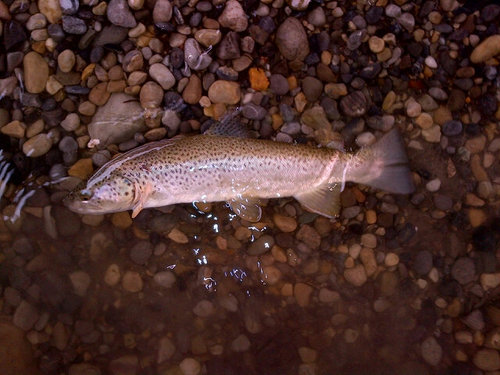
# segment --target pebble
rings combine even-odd
[[[285,95],[289,90],[290,89],[288,81],[283,75],[279,74],[272,74],[269,79],[270,83],[270,90],[276,95]]]
[[[7,318],[2,318],[0,321],[0,340],[2,344],[0,348],[0,373],[6,375],[30,375],[39,373],[37,362],[33,353],[32,347],[30,343],[26,338],[25,332],[17,327]]]
[[[40,11],[47,19],[49,23],[54,24],[58,23],[62,17],[62,11],[59,0],[38,0],[38,7]]]
[[[297,222],[293,217],[289,217],[278,214],[274,214],[273,216],[273,220],[275,224],[282,232],[286,232],[287,233],[295,231],[297,227]]]
[[[189,242],[189,238],[183,232],[176,228],[174,228],[168,233],[167,237],[173,241],[174,242],[180,244],[185,244]]]
[[[24,138],[26,130],[26,125],[18,120],[15,120],[8,123],[1,128],[1,133],[14,138],[20,138],[18,139]]]
[[[441,185],[441,182],[439,178],[435,178],[427,183],[426,185],[426,189],[431,192],[436,192],[440,189]]]
[[[22,147],[23,152],[26,156],[34,158],[44,155],[51,149],[53,143],[52,139],[48,134],[44,133],[40,133],[27,140]]]
[[[176,348],[174,344],[170,338],[166,336],[160,339],[158,344],[158,348],[157,363],[161,363],[164,362],[169,359],[173,356],[176,350]]]
[[[218,80],[213,82],[208,91],[208,96],[212,103],[220,103],[233,105],[237,104],[240,100],[241,93],[240,89],[240,85],[236,82],[229,81],[223,80]]]
[[[14,325],[20,328],[25,331],[31,330],[39,318],[39,314],[37,309],[31,304],[27,301],[23,300],[16,309],[13,316],[12,321]]]
[[[452,267],[451,272],[452,277],[462,285],[468,284],[476,279],[476,271],[475,266],[473,260],[467,257],[463,257],[456,260]]]
[[[471,62],[475,64],[485,62],[495,56],[500,54],[500,34],[495,34],[497,35],[492,35],[483,40],[479,45],[475,47],[470,57]]]
[[[79,296],[84,297],[87,293],[87,291],[90,285],[91,281],[89,274],[83,271],[75,271],[68,275],[72,284],[74,292]]]
[[[367,280],[367,276],[365,268],[361,265],[357,264],[353,268],[349,268],[344,270],[344,277],[346,281],[355,286],[358,287],[362,286]]]
[[[176,82],[175,78],[169,69],[164,65],[160,63],[157,63],[150,66],[149,71],[150,76],[158,83],[159,83],[163,90],[168,90],[174,86]]]
[[[462,131],[463,127],[462,122],[455,120],[451,120],[446,122],[445,122],[442,127],[443,134],[446,136],[450,137],[452,136],[456,136],[462,133]]]
[[[253,67],[249,69],[249,78],[251,86],[254,90],[258,91],[262,91],[266,90],[269,86],[269,80],[266,75],[263,69],[256,68]]]
[[[355,91],[343,97],[340,102],[340,107],[344,114],[351,117],[359,117],[363,116],[366,112],[368,108],[368,103],[366,98],[364,94],[360,91]]]
[[[265,253],[270,251],[273,246],[275,242],[273,237],[269,235],[265,234],[267,235],[263,235],[251,243],[248,247],[247,253],[254,256],[257,255],[261,255]]]
[[[247,16],[240,3],[236,0],[229,0],[226,4],[224,9],[221,15],[219,16],[218,21],[222,27],[228,28],[236,32],[242,32],[246,30],[248,26],[248,21]]]
[[[80,125],[80,119],[77,113],[69,113],[61,123],[61,127],[65,130],[70,132],[76,130]]]
[[[372,249],[376,247],[377,245],[377,238],[374,234],[368,233],[366,233],[361,236],[361,245]]]
[[[298,305],[301,307],[305,307],[309,305],[311,295],[313,291],[313,289],[310,285],[303,283],[296,283],[294,286],[293,293]]]
[[[121,93],[113,93],[110,97],[106,104],[98,109],[91,122],[88,126],[88,131],[91,138],[99,141],[99,146],[103,147],[113,143],[120,143],[130,139],[136,133],[145,130],[144,120],[142,115],[143,110],[139,103],[131,96]]]
[[[500,369],[500,355],[498,351],[493,349],[479,349],[475,354],[473,358],[473,363],[480,369],[486,371],[496,371]]]
[[[79,1],[77,0],[59,0],[59,3],[63,14],[70,15],[77,13],[79,8]]]
[[[280,52],[284,58],[291,61],[296,60],[302,61],[309,53],[309,45],[305,31],[300,21],[290,16],[283,21],[277,30],[275,40]]]
[[[137,23],[133,15],[130,10],[126,0],[111,0],[108,4],[106,11],[107,19],[113,24],[125,28],[131,28],[136,27]]]
[[[126,271],[123,276],[122,281],[122,286],[125,291],[133,293],[137,293],[143,289],[143,281],[139,273],[134,271]]]
[[[169,288],[172,287],[176,280],[175,274],[173,272],[169,271],[163,271],[156,273],[153,278],[154,281],[159,285],[165,288]]]
[[[32,51],[27,53],[24,57],[23,61],[24,73],[24,79],[26,90],[30,93],[36,94],[44,91],[47,80],[49,76],[49,68],[47,63],[43,57],[39,53]]]
[[[153,17],[153,21],[155,24],[160,23],[165,23],[169,22],[172,17],[172,5],[170,1],[168,0],[157,0],[155,3],[154,8],[152,13]]]
[[[84,20],[81,19],[76,17],[70,16],[63,16],[62,19],[62,26],[64,31],[68,34],[82,35],[83,33],[84,35],[87,30],[87,26]]]
[[[300,359],[301,359],[303,363],[312,363],[316,362],[318,355],[317,351],[311,348],[307,347],[299,347],[298,351]]]
[[[382,38],[375,36],[371,36],[368,42],[370,50],[375,53],[379,53],[383,51],[385,47],[385,42]]]
[[[140,241],[131,248],[130,253],[130,257],[133,262],[140,265],[144,265],[147,263],[153,252],[153,247],[149,241]]]
[[[215,313],[215,307],[211,301],[205,300],[200,300],[195,306],[193,309],[193,313],[197,316],[204,318],[208,317]]]
[[[179,367],[183,375],[197,375],[201,373],[201,366],[199,362],[196,359],[192,358],[186,358],[179,363]]]
[[[432,366],[438,366],[441,361],[443,352],[442,348],[437,341],[433,336],[429,336],[422,342],[421,347],[421,354],[425,362]]]
[[[251,345],[250,341],[246,335],[240,334],[231,342],[231,349],[235,352],[244,352],[249,350]]]
[[[107,267],[104,277],[104,281],[107,285],[111,286],[115,286],[119,283],[121,278],[121,274],[119,266],[116,264],[112,264]]]

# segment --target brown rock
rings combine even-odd
[[[89,94],[89,100],[93,103],[98,106],[103,106],[108,100],[110,96],[110,94],[107,90],[107,83],[105,82],[101,82],[92,88]]]
[[[60,21],[62,17],[62,11],[60,5],[59,0],[38,0],[38,7],[41,13],[45,15],[50,24],[56,23]]]
[[[45,88],[47,80],[49,76],[49,68],[47,63],[41,55],[36,52],[31,51],[27,53],[24,57],[23,61],[24,71],[24,78],[26,90],[31,93],[41,93]]]
[[[235,82],[222,80],[218,80],[213,83],[210,87],[208,91],[208,96],[212,103],[237,104],[240,100],[240,95],[241,95],[239,83]]]
[[[68,171],[68,175],[70,176],[77,177],[83,180],[86,180],[92,174],[93,170],[92,159],[90,158],[84,158],[86,159],[81,159],[76,162]]]
[[[0,374],[5,375],[36,375],[40,374],[37,368],[30,343],[26,340],[24,331],[14,326],[7,317],[0,317]]]
[[[202,95],[202,84],[200,79],[197,75],[193,74],[189,78],[188,83],[185,88],[182,95],[184,101],[189,104],[193,104],[193,105],[198,103]]]
[[[470,57],[472,63],[479,63],[484,62],[497,55],[500,54],[500,34],[490,36],[480,43],[473,51]]]
[[[293,17],[289,17],[279,27],[276,34],[276,44],[277,44],[281,54],[288,60],[298,60],[302,61],[309,53],[309,46],[306,33],[302,25],[298,19]]]

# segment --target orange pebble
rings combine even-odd
[[[252,67],[249,71],[249,77],[250,83],[252,88],[257,91],[261,91],[266,90],[269,86],[269,81],[263,69]]]

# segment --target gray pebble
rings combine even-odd
[[[455,120],[451,120],[449,121],[445,122],[442,128],[443,134],[447,136],[455,136],[461,134],[463,127],[461,121]]]
[[[422,276],[428,274],[431,270],[433,266],[433,258],[432,253],[427,250],[423,250],[418,252],[415,256],[412,264],[412,268],[418,276]]]
[[[84,20],[71,16],[63,16],[62,19],[62,25],[63,29],[66,33],[71,34],[79,35],[84,34],[87,30],[87,26]]]
[[[251,120],[260,120],[264,119],[267,113],[267,112],[263,107],[259,106],[256,105],[252,103],[247,103],[249,104],[245,104],[242,108],[242,115],[246,118],[250,119]]]
[[[130,10],[126,0],[112,0],[108,3],[107,12],[107,17],[110,22],[117,26],[120,26],[126,28],[131,28],[135,27],[137,23],[133,15]]]
[[[448,94],[442,89],[437,87],[433,87],[429,89],[429,95],[435,99],[440,101],[444,101],[448,99]]]
[[[131,248],[130,253],[130,257],[133,262],[137,264],[142,265],[146,264],[152,254],[153,250],[151,243],[148,241],[139,241]]]
[[[354,91],[341,99],[340,103],[340,107],[344,114],[351,117],[359,117],[365,114],[368,108],[368,102],[364,94],[360,91]]]
[[[314,77],[308,76],[302,82],[302,89],[307,100],[311,102],[315,102],[321,95],[323,91],[323,85],[321,81]]]
[[[283,75],[279,74],[272,74],[270,77],[270,90],[276,95],[285,95],[289,90],[289,85],[287,80]]]
[[[59,3],[63,14],[70,15],[77,13],[77,12],[79,8],[79,1],[77,0],[59,0]]]
[[[462,285],[467,284],[475,280],[476,276],[476,272],[475,265],[472,259],[467,257],[463,257],[456,260],[452,267],[451,272],[452,277]]]

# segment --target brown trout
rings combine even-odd
[[[363,148],[355,153],[345,153],[332,149],[223,135],[202,135],[172,138],[146,144],[116,157],[103,166],[89,179],[85,188],[69,195],[64,202],[73,211],[84,214],[102,214],[133,209],[132,217],[136,217],[142,209],[182,203],[227,201],[235,213],[250,221],[258,221],[262,215],[258,199],[267,198],[293,197],[309,210],[328,217],[337,216],[340,208],[339,195],[346,181],[363,184],[393,193],[408,194],[414,190],[403,143],[397,130],[392,130],[371,146]]]

